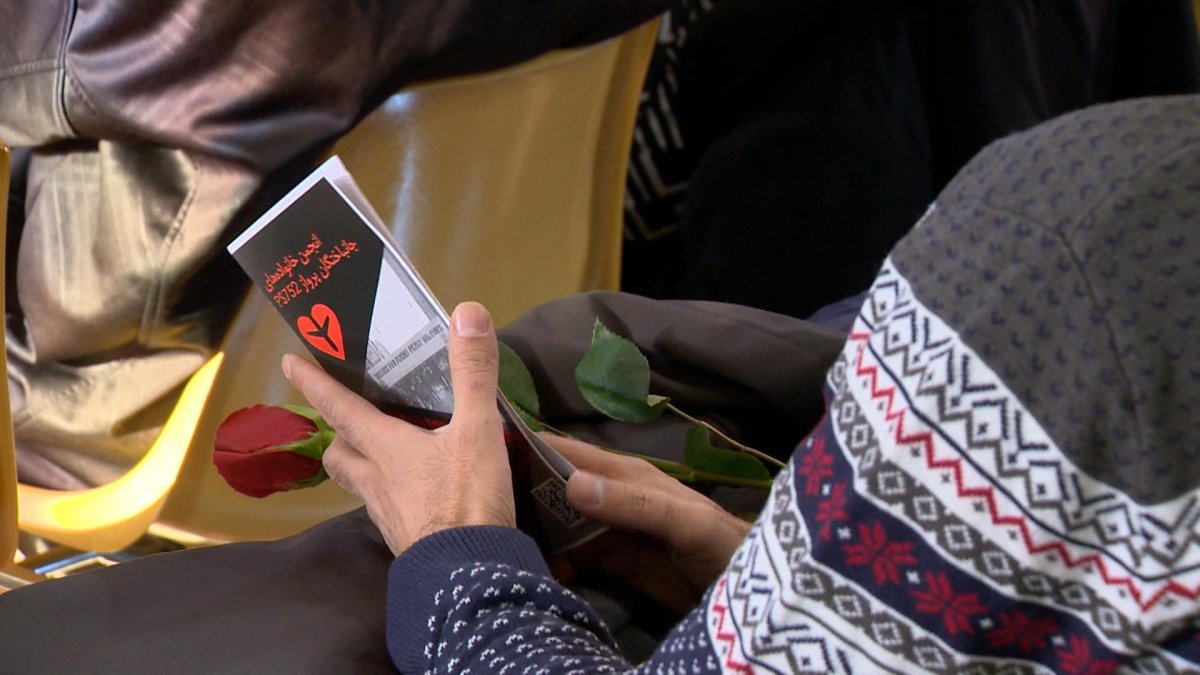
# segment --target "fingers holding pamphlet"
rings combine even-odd
[[[333,156],[314,171],[227,247],[263,294],[305,344],[315,361],[338,381],[388,413],[429,429],[448,422],[454,406],[447,348],[449,317],[397,245],[340,160]],[[583,518],[565,499],[565,482],[575,468],[527,427],[501,393],[497,393],[512,470],[519,525],[551,553],[567,549],[596,535],[604,528]]]

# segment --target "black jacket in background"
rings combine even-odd
[[[987,143],[1070,110],[1117,99],[1200,91],[1200,52],[1190,3],[1185,0],[950,0],[873,1],[722,0],[703,14],[704,3],[684,3],[676,18],[687,39],[677,51],[671,105],[683,144],[675,160],[690,170],[690,184],[674,206],[644,215],[651,230],[678,225],[677,233],[652,241],[634,236],[626,246],[624,289],[664,297],[689,297],[735,302],[800,316],[866,288],[888,249],[906,232],[961,165]],[[635,197],[635,208],[648,212],[661,203]],[[655,87],[666,75],[653,71],[648,87]]]

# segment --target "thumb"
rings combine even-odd
[[[680,519],[689,506],[688,502],[656,489],[648,489],[642,485],[607,478],[582,470],[576,470],[567,482],[567,496],[572,505],[594,520],[619,529],[641,533],[667,542],[672,539],[672,522]]]
[[[454,417],[461,422],[469,422],[497,415],[497,396],[499,361],[497,342],[489,313],[480,303],[466,302],[457,306],[452,315],[449,342],[449,359],[455,402]]]

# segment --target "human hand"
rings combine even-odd
[[[377,525],[392,552],[398,555],[422,537],[441,530],[468,525],[516,526],[510,469],[497,402],[498,355],[496,338],[488,312],[478,303],[462,303],[455,310],[450,321],[449,358],[455,405],[450,423],[436,430],[426,430],[382,413],[370,403],[341,385],[317,366],[297,356],[285,355],[282,366],[285,375],[336,432],[336,438],[323,455],[323,463],[332,480],[364,501],[371,520]]]
[[[616,530],[568,552],[567,558],[574,567],[596,569],[620,579],[664,605],[681,613],[694,607],[706,589],[726,567],[735,550],[750,530],[750,524],[722,509],[719,505],[640,459],[609,452],[577,440],[546,435],[546,440],[578,468],[567,483],[567,497],[585,515]]]

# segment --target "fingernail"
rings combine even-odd
[[[462,337],[472,338],[485,336],[489,332],[491,325],[490,317],[487,311],[481,304],[474,302],[464,302],[457,306],[454,313],[455,332]]]
[[[570,480],[577,483],[575,494],[578,501],[578,506],[589,507],[597,507],[601,505],[604,499],[604,482],[602,478],[593,474],[577,470]]]
[[[292,366],[292,359],[295,357],[291,354],[286,354],[282,357],[281,368],[284,375],[289,381],[291,380]]]

